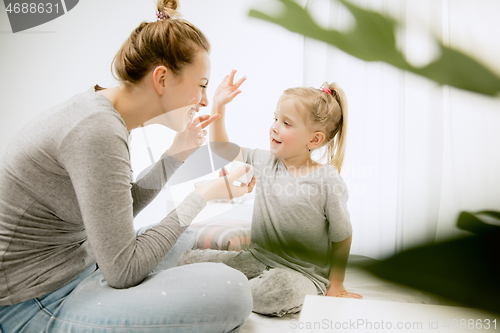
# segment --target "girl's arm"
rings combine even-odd
[[[237,90],[246,79],[245,76],[235,83],[233,83],[236,70],[233,70],[230,75],[227,75],[219,86],[214,94],[213,104],[211,114],[213,116],[220,113],[220,118],[211,125],[210,135],[209,133],[210,142],[229,142],[229,140],[225,125],[225,105],[232,101],[242,90]],[[235,160],[242,161],[241,149]]]
[[[362,298],[362,296],[355,293],[347,292],[344,286],[345,271],[350,250],[352,238],[352,234],[351,236],[344,240],[340,242],[332,242],[332,256],[331,267],[329,275],[330,286],[328,288],[326,296],[340,297],[351,298]]]

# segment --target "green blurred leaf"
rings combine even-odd
[[[452,240],[437,244],[410,249],[377,263],[359,267],[381,278],[404,285],[430,292],[466,306],[481,309],[495,313],[500,313],[500,272],[498,268],[500,264],[500,232],[496,232]]]
[[[484,214],[500,220],[500,213],[491,211],[485,211],[474,214],[467,212],[462,212],[459,217],[457,225],[460,229],[468,231],[477,234],[489,233],[497,231],[500,231],[500,226],[489,224],[482,221],[478,215]]]
[[[409,64],[402,53],[397,49],[395,41],[395,32],[398,22],[373,11],[363,9],[345,0],[340,0],[353,15],[356,21],[355,28],[345,33],[320,27],[313,19],[308,11],[292,0],[277,0],[284,4],[285,10],[283,14],[273,17],[253,8],[249,13],[250,16],[277,24],[293,32],[328,43],[353,56],[366,61],[382,61],[404,70],[426,77],[442,85],[448,85],[467,90],[493,96],[500,92],[500,78],[489,69],[470,57],[458,51],[446,47],[439,42],[441,53],[441,57],[424,68],[416,68]]]

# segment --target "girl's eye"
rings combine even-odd
[[[284,122],[285,125],[289,126],[291,125],[287,122]]]
[[[207,87],[207,85],[200,85],[200,87],[202,87],[204,89],[208,88]]]

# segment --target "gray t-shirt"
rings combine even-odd
[[[108,283],[114,287],[128,287],[140,283],[158,264],[174,245],[185,228],[206,205],[206,199],[193,192],[172,212],[158,224],[137,237],[133,224],[133,218],[154,199],[181,163],[165,152],[149,173],[135,183],[131,183],[131,169],[126,125],[109,100],[91,88],[42,113],[25,125],[12,139],[0,164],[0,305],[10,305],[47,294],[68,283],[96,262]]]
[[[293,178],[280,159],[266,150],[242,148],[242,158],[244,162],[254,166],[256,179],[255,200],[251,232],[251,253],[259,260],[270,267],[287,267],[300,272],[309,278],[325,293],[330,284],[328,279],[332,255],[332,242],[339,242],[349,237],[353,232],[346,204],[348,197],[347,187],[335,168],[325,165],[311,173]]]

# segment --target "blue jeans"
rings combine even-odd
[[[252,297],[247,278],[240,272],[222,264],[204,263],[182,267],[176,267],[179,258],[185,250],[191,248],[194,243],[194,231],[189,227],[180,237],[177,244],[154,271],[139,285],[126,289],[114,289],[107,284],[99,270],[94,265],[68,284],[57,290],[44,296],[9,306],[0,306],[0,333],[71,332],[107,332],[197,332],[230,332],[237,331],[252,311]]]

